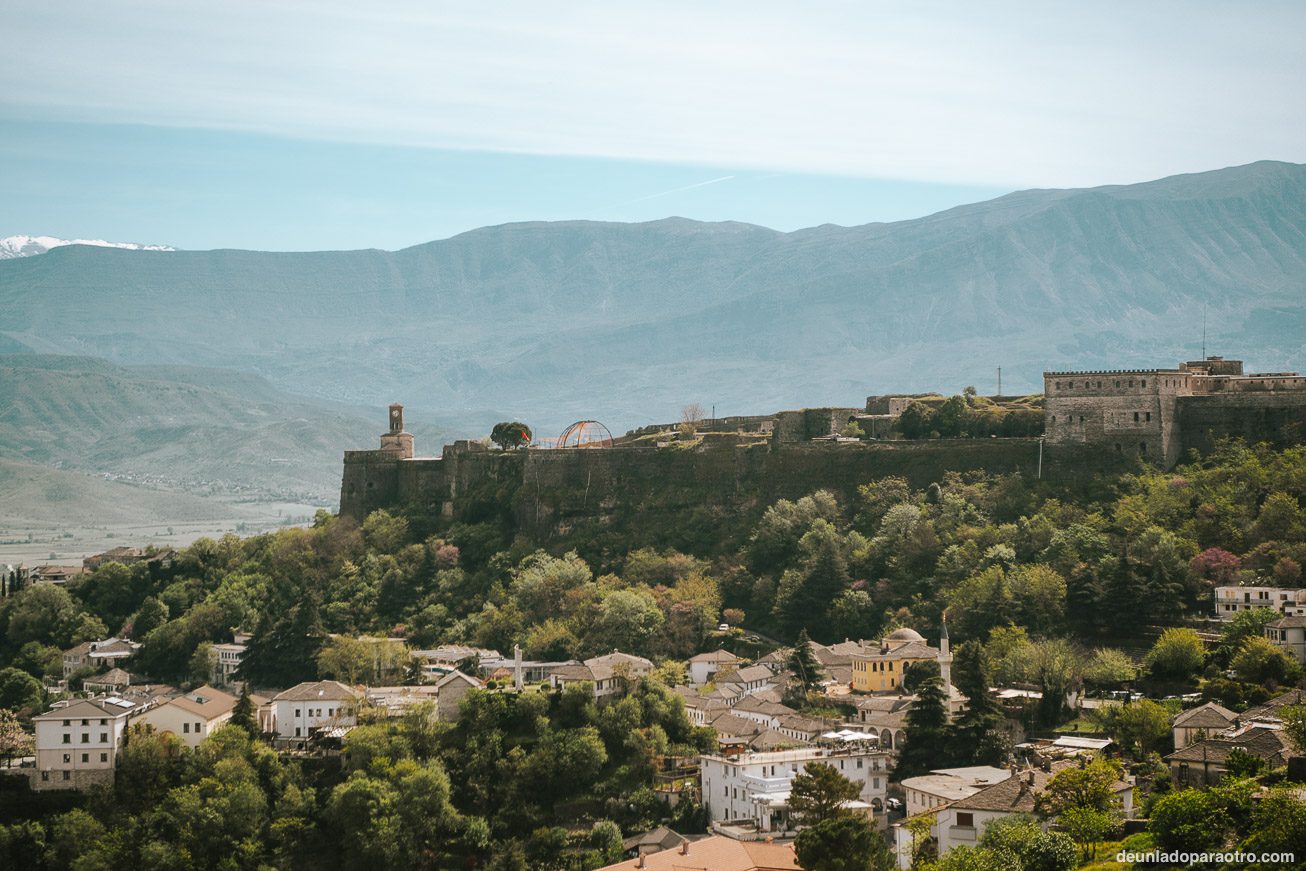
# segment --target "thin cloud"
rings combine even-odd
[[[716,184],[734,179],[737,176],[731,175],[727,175],[718,178],[683,186],[636,198],[616,205],[621,206],[628,205],[662,197],[707,186]]]

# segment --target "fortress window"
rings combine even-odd
[[[1147,446],[1145,442],[1140,442],[1140,454],[1147,455]]]
[[[1081,415],[1079,418],[1079,424],[1083,424],[1085,420],[1084,416]]]
[[[1151,420],[1151,413],[1146,411],[1145,416],[1145,420],[1148,422],[1152,421]]]
[[[1134,412],[1133,414],[1133,418],[1134,422],[1139,422],[1140,418],[1140,416],[1139,412]]]
[[[1057,419],[1056,415],[1052,415],[1051,417],[1051,421],[1054,425],[1055,424]]]
[[[1147,383],[1145,379],[1144,379],[1140,381],[1141,385],[1144,389],[1147,385]]]
[[[1121,453],[1122,447],[1120,443],[1116,443],[1115,446],[1117,453]]]
[[[1121,382],[1117,379],[1114,383],[1114,387],[1118,388],[1121,386]]]

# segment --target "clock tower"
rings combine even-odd
[[[403,405],[395,403],[389,406],[389,431],[381,436],[381,451],[396,455],[402,459],[411,459],[413,455],[413,436],[404,430],[403,419]]]

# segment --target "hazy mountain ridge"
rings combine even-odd
[[[1024,191],[910,221],[849,227],[829,225],[788,233],[737,223],[706,224],[677,218],[635,225],[586,222],[504,224],[397,251],[274,253],[231,251],[153,253],[66,247],[37,258],[0,262],[0,341],[5,347],[102,356],[121,363],[196,364],[258,372],[286,390],[377,406],[394,399],[473,434],[510,413],[548,433],[578,417],[600,417],[616,429],[672,417],[685,401],[715,402],[723,415],[826,402],[854,404],[873,391],[994,387],[994,369],[1002,365],[1007,390],[1037,390],[1043,368],[1170,363],[1198,352],[1204,308],[1212,351],[1240,355],[1259,368],[1306,368],[1306,339],[1291,326],[1306,322],[1306,166],[1264,162],[1207,173],[1083,190]]]
[[[172,247],[164,245],[151,245],[136,243],[113,242],[102,240],[75,239],[71,240],[48,236],[17,235],[0,238],[0,260],[41,255],[54,248],[75,245],[154,251],[174,251]]]
[[[385,422],[381,414],[374,420],[352,407],[289,395],[255,375],[182,367],[123,367],[87,358],[20,355],[0,358],[0,457],[27,463],[106,474],[147,487],[234,500],[285,500],[330,505],[338,495],[341,451],[375,441]],[[418,425],[415,430],[429,441],[441,441],[443,432]]]

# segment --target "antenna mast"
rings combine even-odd
[[[1207,319],[1207,307],[1204,302],[1203,311],[1202,334],[1202,350],[1201,357],[1204,361],[1206,359],[1207,331],[1206,323]]]

